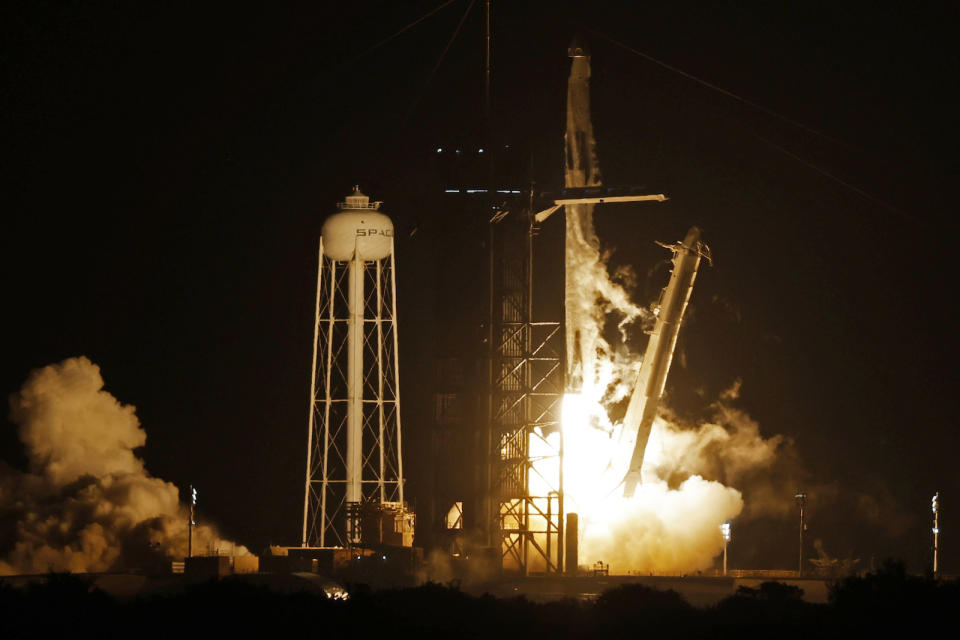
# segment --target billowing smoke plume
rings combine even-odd
[[[602,254],[593,221],[594,204],[576,204],[565,206],[565,311],[567,366],[567,377],[573,387],[592,398],[599,384],[612,396],[604,399],[615,403],[624,397],[636,376],[637,358],[628,358],[624,351],[612,348],[602,332],[608,314],[617,314],[621,337],[625,337],[625,327],[639,317],[650,313],[632,303],[623,287],[607,275],[607,255]],[[589,79],[591,74],[589,56],[579,55],[573,58],[568,86],[567,123],[565,138],[565,187],[572,188],[599,186],[602,182],[597,150],[590,113]],[[629,276],[628,272],[620,272],[621,277]]]
[[[686,425],[669,415],[657,418],[646,452],[642,483],[633,497],[623,498],[621,485],[633,444],[620,439],[620,424],[609,424],[599,403],[589,408],[581,396],[567,396],[564,414],[565,434],[570,458],[565,465],[565,486],[570,510],[580,512],[581,560],[585,564],[601,561],[611,564],[617,572],[681,573],[709,569],[723,546],[719,525],[740,516],[779,515],[784,505],[793,506],[782,498],[790,493],[796,479],[792,443],[779,436],[764,439],[755,420],[729,405],[736,393],[736,385],[714,405],[714,416],[697,426]]]
[[[83,356],[33,371],[19,392],[10,398],[10,414],[28,455],[29,470],[25,473],[0,468],[0,574],[41,573],[52,571],[95,572],[137,567],[166,558],[182,558],[187,552],[187,509],[179,503],[177,486],[149,474],[135,452],[147,439],[132,406],[124,405],[105,390],[99,367]],[[248,550],[221,539],[211,527],[202,525],[194,528],[194,548],[203,551],[215,548],[244,553]]]
[[[720,525],[742,515],[776,515],[793,504],[782,499],[793,487],[786,487],[796,479],[782,471],[793,469],[792,444],[779,437],[763,438],[756,422],[732,404],[739,391],[739,383],[723,394],[714,406],[714,415],[701,425],[684,425],[666,414],[657,420],[647,448],[642,483],[632,498],[623,498],[622,484],[634,444],[608,412],[631,393],[639,370],[643,344],[633,345],[626,339],[625,326],[650,312],[632,302],[625,288],[611,278],[593,226],[591,208],[568,207],[566,228],[568,377],[574,390],[564,401],[564,486],[567,510],[580,512],[580,558],[585,565],[598,561],[610,563],[616,572],[680,573],[708,569],[723,547]],[[620,332],[613,340],[603,334],[608,318],[616,319]]]
[[[574,387],[591,396],[595,394],[596,385],[601,385],[605,393],[605,401],[613,403],[623,399],[631,390],[641,363],[625,349],[613,347],[603,334],[606,318],[611,314],[617,317],[621,340],[626,338],[626,327],[638,318],[648,317],[651,313],[631,302],[625,288],[610,278],[607,271],[607,256],[601,253],[593,225],[593,205],[571,205],[566,210],[566,282],[565,306],[567,333],[568,376]]]
[[[593,224],[593,204],[566,205],[566,299],[567,390],[563,407],[563,466],[564,510],[579,513],[581,561],[585,564],[604,561],[616,572],[685,572],[709,568],[723,546],[719,525],[743,513],[770,515],[793,505],[782,497],[794,489],[790,470],[796,467],[790,442],[778,437],[763,439],[757,424],[731,404],[737,393],[736,386],[719,399],[711,419],[701,425],[684,425],[667,415],[656,420],[644,457],[643,481],[631,498],[623,498],[623,483],[637,436],[626,435],[616,419],[617,407],[634,390],[645,344],[633,344],[627,337],[627,326],[638,319],[651,321],[653,313],[631,301],[625,286],[633,275],[622,269],[611,279],[607,264],[609,255],[603,251]],[[602,182],[590,110],[590,57],[585,47],[576,40],[570,45],[571,69],[568,84],[565,144],[565,186],[569,189],[600,186]],[[535,486],[536,474],[531,474],[531,496],[548,488]],[[604,330],[615,321],[620,335]],[[553,470],[538,462],[533,471]]]
[[[623,498],[621,485],[634,446],[610,418],[607,409],[629,397],[639,371],[643,344],[632,350],[625,336],[625,326],[648,312],[632,302],[625,289],[608,275],[607,256],[601,253],[593,225],[591,207],[568,207],[566,252],[567,294],[566,301],[569,363],[568,378],[580,393],[566,396],[564,404],[564,486],[568,511],[579,511],[581,528],[580,556],[586,565],[599,560],[613,565],[616,572],[632,571],[664,573],[694,571],[709,568],[722,547],[719,525],[739,515],[745,506],[740,492],[717,481],[727,479],[707,467],[717,443],[731,452],[731,474],[738,463],[742,473],[769,462],[778,443],[764,441],[757,430],[729,431],[718,424],[690,430],[658,420],[649,450],[658,449],[657,464],[647,464],[643,483],[632,498]],[[610,314],[618,319],[619,343],[611,344],[602,333]]]
[[[671,488],[664,482],[657,480],[645,482],[637,487],[636,493],[629,499],[617,495],[600,504],[601,511],[591,509],[582,544],[580,557],[583,564],[600,561],[610,564],[617,573],[635,572],[664,574],[690,572],[709,568],[722,547],[719,525],[739,515],[744,505],[740,492],[714,481],[708,481],[697,475],[692,475],[676,488]]]
[[[648,462],[645,466],[648,472],[676,487],[691,475],[698,475],[738,488],[745,494],[745,517],[772,516],[785,516],[793,513],[794,503],[787,499],[800,484],[802,476],[799,460],[792,440],[779,435],[763,438],[759,424],[744,411],[733,406],[739,396],[740,384],[739,379],[712,405],[713,413],[710,419],[696,425],[685,424],[667,411],[655,426],[647,450]]]

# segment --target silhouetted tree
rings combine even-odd
[[[698,612],[675,591],[664,591],[637,584],[627,584],[604,592],[597,600],[593,607],[592,615],[595,627],[598,632],[615,637],[633,636],[639,634],[652,634],[662,638],[682,637],[694,626]]]

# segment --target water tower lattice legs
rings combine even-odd
[[[346,546],[360,542],[358,504],[400,505],[404,504],[397,350],[395,263],[393,253],[379,260],[352,259],[340,262],[324,255],[321,241],[317,287],[314,351],[312,370],[302,545],[307,546]]]

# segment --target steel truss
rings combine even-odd
[[[358,258],[339,262],[325,256],[321,239],[317,283],[314,348],[312,370],[302,546],[346,546],[360,542],[359,505],[375,503],[390,509],[405,509],[401,447],[395,269],[393,251],[383,260],[365,261]]]
[[[491,536],[493,544],[500,547],[504,569],[526,575],[532,572],[562,572],[563,503],[562,482],[562,440],[560,420],[564,381],[563,349],[564,339],[559,322],[532,322],[534,224],[532,213],[528,211],[514,216],[496,218],[491,228],[491,383],[490,391],[489,494],[491,501]]]

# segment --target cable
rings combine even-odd
[[[457,0],[447,0],[438,6],[386,38],[380,41],[353,57],[349,62],[345,63],[341,66],[351,64],[360,58],[369,54],[383,45],[389,42],[408,30],[442,9],[456,1]]]
[[[441,65],[454,41],[455,41],[463,25],[470,13],[474,5],[476,0],[471,0],[456,27],[454,31],[429,74],[420,91],[411,103],[404,116],[398,129],[399,135],[402,137],[407,130],[407,124],[423,97],[434,76]],[[385,149],[382,149],[374,171],[375,176],[379,175],[385,157]]]
[[[862,189],[846,181],[818,166],[804,159],[774,142],[755,133],[756,137],[789,157],[829,179],[890,211],[899,215],[905,219],[916,222],[915,218],[897,207]]]
[[[441,65],[447,53],[455,40],[471,10],[475,3],[475,0],[471,1],[456,27],[452,35],[434,66],[431,70],[424,85],[424,92],[431,82],[433,77]],[[417,102],[412,105],[411,111],[419,101],[419,97]]]
[[[630,52],[666,69],[769,115],[840,146],[859,151],[856,147],[764,106],[751,101],[730,91],[701,79],[689,73],[637,50],[597,30],[587,27],[588,31]],[[756,134],[757,138],[798,162],[840,185],[877,204],[889,211],[897,214],[906,219],[915,220],[912,216],[897,207],[846,181],[813,163],[804,159],[792,152],[770,140]]]
[[[429,73],[419,93],[411,103],[400,125],[400,131],[405,131],[407,123],[421,101],[427,89],[449,50],[455,40],[474,5],[476,0],[471,0],[453,33],[440,55],[437,61]]]
[[[749,100],[730,91],[706,81],[678,68],[637,50],[609,36],[594,29],[587,27],[588,31],[618,46],[655,64],[711,89],[769,115],[831,142],[849,149],[857,149],[853,145],[833,137],[799,121],[793,119],[769,108]]]

